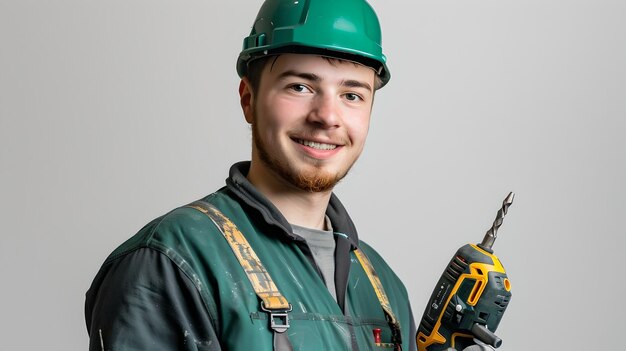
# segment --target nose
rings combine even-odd
[[[341,114],[339,109],[338,102],[334,99],[332,95],[327,94],[325,95],[321,94],[316,96],[312,103],[312,109],[309,114],[309,122],[313,123],[325,129],[333,129],[339,127],[341,119]]]

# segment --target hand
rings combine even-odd
[[[477,339],[473,339],[476,344],[466,347],[461,351],[495,351],[495,349],[489,345],[486,344]],[[445,351],[456,351],[458,350],[451,348],[449,348]]]

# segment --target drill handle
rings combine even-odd
[[[492,346],[497,349],[502,344],[502,340],[492,332],[485,326],[481,324],[474,323],[471,329],[472,334],[478,339],[484,343]]]

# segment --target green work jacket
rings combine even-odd
[[[96,276],[86,296],[85,313],[90,340],[90,350],[273,350],[273,333],[269,326],[268,314],[261,309],[260,303],[245,273],[229,245],[212,221],[204,214],[192,208],[180,207],[152,221],[110,255]],[[415,327],[406,290],[399,279],[376,251],[358,239],[354,225],[338,199],[332,195],[327,212],[336,235],[335,271],[336,301],[328,291],[321,274],[305,241],[292,233],[291,228],[279,211],[247,181],[248,161],[233,165],[225,187],[202,199],[215,206],[234,223],[245,236],[281,292],[294,308],[289,314],[290,327],[287,332],[294,350],[391,350],[391,331],[375,292],[353,252],[357,247],[368,256],[385,289],[392,309],[400,323],[403,350],[415,350]],[[373,329],[381,328],[382,346],[374,342]]]

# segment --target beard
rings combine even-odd
[[[270,152],[267,143],[261,138],[261,134],[258,129],[258,124],[255,120],[252,124],[252,136],[253,142],[260,160],[271,170],[283,179],[298,189],[308,192],[324,192],[332,190],[337,183],[346,176],[353,163],[348,166],[345,171],[332,174],[321,169],[321,162],[314,163],[310,169],[299,170],[292,167],[286,162],[275,157]]]

